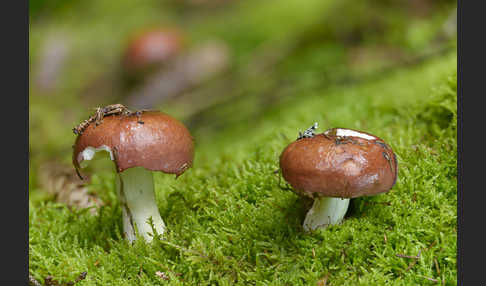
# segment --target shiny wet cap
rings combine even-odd
[[[284,178],[294,189],[299,194],[313,198],[320,197],[330,197],[351,198],[382,193],[389,191],[395,183],[397,178],[397,161],[394,152],[382,139],[371,134],[351,129],[334,128],[307,138],[300,138],[287,146],[280,156],[280,167]]]
[[[109,152],[112,160],[114,160],[118,173],[133,167],[142,167],[154,171],[161,171],[165,173],[180,175],[187,169],[192,166],[194,155],[193,139],[186,127],[180,122],[167,114],[156,111],[143,112],[139,115],[126,115],[118,114],[104,117],[100,125],[90,124],[76,139],[73,149],[73,164],[78,171],[81,161],[92,159],[96,151],[105,150]]]

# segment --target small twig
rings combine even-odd
[[[412,256],[401,254],[396,254],[397,257],[405,258],[418,259],[420,258],[420,255],[422,250],[419,250],[419,254],[418,252],[417,256]]]
[[[384,234],[384,239],[385,245],[387,242],[387,237],[385,232]]]
[[[298,140],[305,138],[311,138],[315,136],[315,132],[314,131],[318,128],[318,124],[316,121],[315,123],[302,133],[303,132],[299,132],[299,135],[297,139]]]
[[[431,281],[438,283],[439,281],[439,280],[425,276],[423,276],[419,275],[419,276],[428,280]]]
[[[415,260],[411,262],[405,270],[405,272],[409,270],[417,263],[418,259],[420,259],[420,255],[422,250],[420,249],[418,254],[416,255],[418,256],[412,256],[400,254],[396,254],[397,257],[406,258],[410,258]],[[434,241],[430,246],[423,250],[426,251],[427,251],[431,249],[436,243],[436,241]],[[436,266],[438,267],[437,264]]]
[[[419,252],[417,255],[418,256],[412,256],[400,254],[396,254],[397,257],[406,258],[410,258],[415,260],[411,262],[405,270],[405,272],[410,270],[417,262],[420,257],[421,251],[420,249]]]
[[[440,271],[437,259],[435,258],[434,257],[434,261],[436,269],[438,275],[440,275]]]

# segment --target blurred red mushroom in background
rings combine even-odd
[[[184,40],[183,33],[175,28],[156,27],[138,32],[128,41],[127,47],[123,55],[122,62],[123,69],[127,80],[136,82],[164,66],[166,66],[183,51],[185,45]]]
[[[229,58],[229,52],[225,43],[218,40],[211,40],[200,45],[181,55],[174,60],[169,69],[163,68],[143,79],[143,83],[137,86],[129,92],[128,97],[124,100],[126,104],[138,108],[150,108],[168,98],[174,97],[189,89],[199,85],[225,70],[228,66]]]

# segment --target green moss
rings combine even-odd
[[[245,124],[235,125],[233,129],[199,138],[195,166],[177,180],[161,174],[155,174],[157,202],[169,230],[165,237],[149,245],[138,242],[131,247],[120,236],[121,212],[114,193],[111,175],[103,175],[94,180],[93,190],[110,194],[103,199],[111,204],[104,207],[99,216],[92,216],[86,211],[70,211],[63,206],[50,202],[31,202],[29,214],[29,269],[39,280],[51,274],[60,281],[72,281],[84,270],[89,274],[79,285],[183,285],[235,285],[312,285],[327,275],[331,285],[404,285],[433,283],[423,277],[445,280],[447,285],[456,285],[456,172],[455,101],[455,58],[448,57],[411,70],[404,70],[378,81],[354,87],[340,87],[322,92],[316,91],[276,106],[250,128]],[[354,199],[343,224],[310,234],[303,233],[301,224],[309,204],[290,191],[279,188],[279,177],[273,172],[278,169],[278,156],[282,149],[314,121],[320,121],[322,129],[334,126],[357,128],[371,132],[385,139],[396,152],[399,163],[399,178],[393,190],[384,195]],[[414,266],[408,269],[413,259],[396,257],[396,254],[416,255],[422,253]],[[165,281],[155,275],[158,270],[166,273],[170,280]]]

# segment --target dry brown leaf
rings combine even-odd
[[[95,195],[89,193],[85,184],[90,181],[88,177],[82,182],[77,175],[74,168],[58,162],[47,162],[40,166],[38,174],[40,187],[50,194],[55,196],[55,201],[61,203],[65,204],[69,207],[84,208],[96,207],[90,209],[91,214],[96,214],[98,207],[102,206],[103,202]]]

